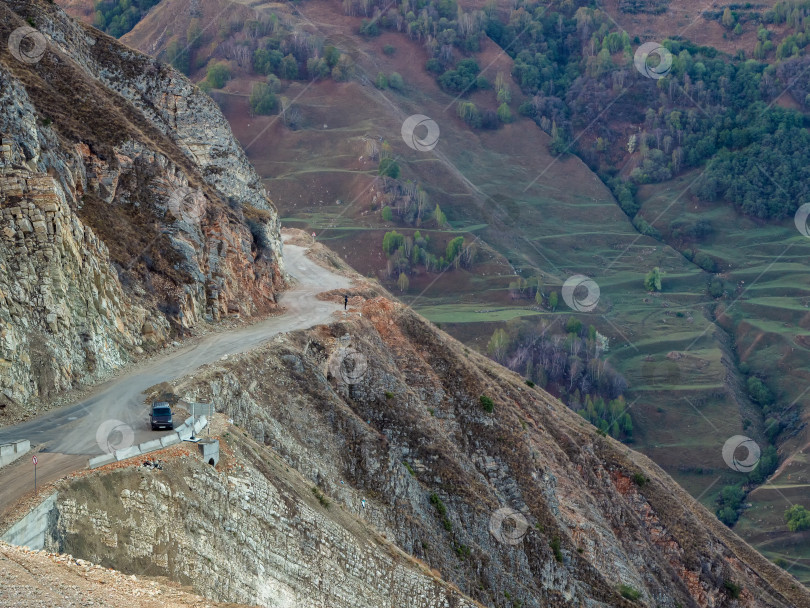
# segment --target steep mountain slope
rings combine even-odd
[[[725,201],[702,202],[692,191],[712,152],[729,145],[749,173],[728,180],[742,189],[758,184],[753,201],[802,200],[794,195],[798,171],[773,170],[787,158],[748,160],[738,144],[760,137],[755,99],[772,108],[807,109],[806,58],[796,56],[807,40],[808,5],[788,2],[730,6],[734,23],[722,23],[726,5],[653,1],[519,3],[454,2],[398,5],[312,0],[295,5],[217,0],[160,2],[123,40],[142,51],[184,65],[194,79],[203,80],[209,62],[228,66],[232,79],[211,91],[289,222],[314,231],[364,274],[379,276],[392,290],[404,272],[400,298],[482,353],[494,331],[506,329],[513,353],[502,361],[541,384],[550,373],[535,357],[535,336],[547,333],[562,343],[570,316],[608,337],[611,348],[601,356],[626,380],[633,446],[651,457],[705,504],[720,512],[722,490],[739,484],[749,489],[776,475],[732,510],[748,539],[810,582],[810,531],[789,533],[782,515],[790,504],[805,504],[810,469],[804,456],[808,444],[806,313],[810,287],[803,262],[810,246],[789,217],[762,222]],[[384,233],[394,229],[417,242],[417,229],[438,257],[452,238],[463,237],[465,248],[479,252],[472,264],[442,272],[380,248]],[[250,92],[267,79],[260,53],[277,52],[297,61],[298,74],[272,81],[280,113],[263,116],[252,109]],[[501,100],[492,88],[500,73],[508,84],[512,122],[495,129],[471,128],[458,112],[464,102],[493,113]],[[658,80],[643,77],[632,63],[640,42],[663,42],[674,50],[673,78]],[[597,309],[587,312],[547,299],[571,275],[594,278],[602,293]],[[740,434],[753,438],[763,452],[758,478],[730,469],[721,457],[725,440]],[[473,57],[488,84],[458,93],[444,89],[427,67],[441,59],[440,71]],[[402,141],[400,130],[407,115],[428,115],[441,129],[433,150],[413,150]],[[315,69],[332,44],[351,61],[353,76],[336,78]],[[587,387],[573,381],[549,386],[573,408],[587,412]],[[379,175],[378,148],[386,143],[401,172],[396,188]],[[637,196],[614,198],[588,165],[610,182],[614,176],[640,183]],[[546,298],[540,303],[509,285],[540,277]],[[764,407],[752,399],[747,382],[764,381],[776,402]],[[551,117],[587,165],[554,146]],[[468,47],[459,41],[491,16],[500,23]],[[648,293],[643,278],[655,266],[664,274],[662,293]],[[427,195],[420,222],[405,208],[415,192]],[[523,89],[523,79],[534,72],[542,90]],[[436,222],[432,210],[439,203],[449,223]],[[684,159],[694,154],[702,159],[684,171]],[[387,86],[394,73],[402,75],[403,86]],[[683,142],[681,161],[669,160]],[[723,130],[731,116],[746,116]],[[389,220],[382,211],[387,204],[395,211]],[[775,115],[767,121],[801,121]],[[520,115],[527,106],[535,121]],[[521,316],[523,325],[505,323]]]
[[[276,602],[281,589],[298,586],[323,605],[381,604],[380,598],[413,600],[418,605],[466,603],[452,588],[422,571],[415,586],[431,592],[415,596],[410,585],[420,568],[395,550],[390,558],[359,534],[340,544],[352,522],[337,515],[310,516],[323,492],[361,512],[408,553],[426,560],[468,595],[489,605],[591,605],[805,606],[807,590],[736,537],[645,458],[599,433],[559,402],[442,333],[408,309],[378,296],[377,286],[357,286],[368,299],[341,323],[279,337],[265,349],[213,366],[176,389],[187,398],[214,401],[254,438],[229,440],[237,466],[228,478],[186,457],[173,465],[166,483],[142,470],[102,471],[63,486],[55,544],[76,553],[168,574],[216,597]],[[29,19],[52,41],[36,63],[3,54],[3,92],[15,98],[3,120],[7,189],[2,206],[8,224],[2,269],[11,349],[29,352],[42,339],[41,361],[8,355],[11,398],[48,397],[78,379],[94,377],[89,361],[107,369],[119,363],[108,354],[115,343],[121,363],[137,348],[150,347],[206,318],[234,312],[248,315],[270,310],[282,280],[276,216],[258,180],[210,100],[174,72],[68,20],[52,5],[20,2],[2,5],[6,38]],[[471,232],[479,212],[494,225],[541,225],[538,241],[556,241],[552,257],[564,270],[605,266],[604,249],[633,247],[638,240],[605,191],[575,158],[546,167],[580,176],[566,217],[556,197],[517,206],[489,207],[484,185],[467,176],[480,173],[473,138],[456,134],[457,151],[424,163],[458,198],[459,228]],[[646,241],[621,273],[605,268],[605,285],[617,288],[641,279],[640,265],[658,257],[683,273],[683,302],[695,295],[686,278],[700,275],[673,252]],[[503,184],[517,191],[507,163],[490,160]],[[213,521],[229,522],[243,514],[248,533],[208,525]],[[343,370],[350,344],[369,366]],[[206,554],[194,542],[219,538],[226,551]],[[605,324],[615,323],[614,303],[633,294],[603,300]],[[269,444],[282,459],[274,471],[267,464],[269,454],[253,442]],[[395,110],[379,127],[396,134],[402,110]],[[78,342],[89,330],[100,345],[83,355]],[[322,489],[293,484],[291,466]],[[521,242],[521,252],[543,253],[503,232],[501,243]],[[164,525],[155,514],[171,512],[182,526]],[[354,172],[377,188],[373,167]],[[290,555],[297,565],[285,571],[277,564]],[[528,137],[520,124],[509,127],[515,137]],[[436,219],[437,241],[450,231]],[[49,365],[60,373],[31,378]],[[361,569],[347,581],[341,569]],[[208,576],[190,581],[195,568]],[[556,231],[552,223],[581,230]],[[27,297],[39,308],[22,306]],[[344,153],[354,163],[353,146]]]
[[[76,23],[49,2],[4,2],[0,7],[0,135],[0,211],[4,223],[0,239],[0,370],[0,424],[18,418],[30,407],[40,407],[75,384],[97,380],[119,366],[200,324],[234,314],[249,316],[275,310],[275,294],[283,285],[277,213],[216,105],[178,73],[128,49],[107,36]]]
[[[374,295],[380,288],[359,284],[350,311],[333,324],[279,336],[261,349],[220,362],[174,384],[179,397],[213,402],[234,424],[214,427],[226,457],[214,470],[191,452],[167,452],[163,472],[117,466],[61,483],[51,546],[128,571],[170,576],[217,600],[257,601],[263,605],[376,606],[387,588],[392,605],[426,606],[423,593],[404,587],[403,567],[375,530],[486,606],[810,606],[810,593],[792,577],[746,545],[648,459],[598,432],[544,391],[527,387],[519,376],[469,350],[402,305]],[[358,572],[356,541],[371,553]],[[363,582],[373,571],[375,583]]]

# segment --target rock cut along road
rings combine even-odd
[[[281,332],[303,329],[328,322],[339,305],[315,298],[321,292],[349,287],[351,281],[319,266],[306,257],[306,248],[284,244],[284,265],[295,281],[290,289],[281,294],[279,300],[286,310],[282,314],[251,325],[208,335],[165,356],[159,356],[94,388],[92,395],[77,403],[52,410],[26,422],[0,429],[0,444],[21,439],[29,439],[34,449],[46,449],[39,455],[38,479],[44,483],[86,466],[87,457],[104,453],[96,437],[100,425],[109,420],[119,420],[133,430],[133,445],[167,434],[150,431],[148,420],[148,411],[144,404],[144,391],[154,385],[187,375],[201,366],[218,360],[225,356],[251,350]],[[22,456],[19,461],[0,469],[0,512],[32,486],[31,456]]]

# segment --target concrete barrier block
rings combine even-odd
[[[196,433],[197,433],[207,425],[207,419],[205,416],[201,416],[194,425],[194,429]]]
[[[176,432],[165,436],[160,439],[161,446],[166,447],[180,443],[180,439]]]
[[[184,425],[190,428],[193,423],[194,419],[193,417],[190,417],[185,420]]]
[[[139,445],[140,453],[143,454],[153,451],[161,449],[163,447],[160,439],[157,439],[146,442]]]
[[[177,434],[180,440],[185,440],[190,438],[192,434],[191,429],[186,427],[182,427],[184,428],[177,430]]]
[[[0,467],[7,465],[16,460],[21,456],[30,450],[30,440],[19,440],[17,441],[1,445],[0,446]]]
[[[139,446],[135,445],[128,448],[117,450],[115,452],[115,456],[118,461],[124,460],[132,457],[140,455],[140,451]]]
[[[89,460],[88,464],[91,469],[100,467],[113,462],[116,462],[116,458],[115,454],[104,454],[90,459]]]
[[[25,546],[36,550],[45,549],[46,540],[52,540],[56,537],[55,523],[57,519],[56,504],[58,494],[54,493],[33,509],[10,528],[6,532],[2,537],[3,541],[19,546]]]

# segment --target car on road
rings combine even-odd
[[[156,430],[160,428],[170,429],[174,428],[171,408],[168,402],[153,402],[150,417],[150,421],[152,430]]]

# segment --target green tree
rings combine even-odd
[[[447,244],[445,256],[446,260],[450,263],[457,259],[461,252],[463,248],[463,237],[459,236],[459,237],[454,238]]]
[[[504,329],[499,328],[494,331],[488,343],[487,348],[488,353],[498,361],[501,362],[507,351],[509,344],[509,340],[508,335]]]
[[[176,39],[173,39],[166,48],[166,58],[171,65],[184,74],[188,75],[189,73],[190,62],[189,53],[186,47]]]
[[[709,295],[714,298],[719,298],[725,295],[725,283],[720,277],[716,277],[716,276],[711,278],[709,285],[708,290]]]
[[[717,511],[717,516],[719,520],[723,523],[728,526],[732,526],[737,520],[739,516],[736,510],[729,507],[724,507]]]
[[[96,10],[94,14],[93,26],[102,31],[105,31],[106,23],[106,19],[104,15],[100,10]]]
[[[647,274],[644,280],[644,286],[647,291],[662,291],[661,274],[659,267],[655,267]]]
[[[508,85],[504,84],[503,86],[499,87],[496,96],[498,103],[510,103],[512,99],[511,90]]]
[[[307,60],[306,67],[307,65],[307,72],[311,80],[319,80],[324,78],[330,74],[330,70],[325,60],[321,58],[312,57]]]
[[[219,89],[225,86],[231,76],[230,71],[226,63],[216,62],[208,66],[206,80],[210,87],[215,89]]]
[[[446,215],[442,211],[437,203],[434,213],[434,217],[439,227],[443,227],[446,225],[447,221]]]
[[[506,103],[502,103],[497,110],[497,115],[499,120],[504,123],[508,123],[512,122],[513,118],[512,112]]]
[[[388,83],[391,88],[397,91],[402,91],[404,88],[404,81],[401,75],[396,72],[392,72],[388,78]]]
[[[784,516],[788,529],[792,532],[804,531],[810,529],[810,512],[804,506],[796,504],[790,507],[785,511]]]
[[[745,497],[745,492],[740,485],[729,485],[723,487],[717,499],[718,508],[716,515],[722,522],[728,526],[733,526],[739,518],[739,512],[742,502]]]
[[[477,77],[480,71],[478,64],[474,59],[464,59],[457,64],[456,68],[445,72],[438,80],[440,84],[446,91],[463,94],[475,90],[476,86]]]
[[[252,66],[255,73],[263,75],[278,74],[284,56],[279,50],[260,49],[254,51],[252,59]]]
[[[338,63],[341,56],[341,53],[333,46],[330,45],[323,48],[323,57],[326,61],[330,69],[335,67]]]
[[[95,11],[93,26],[117,38],[122,36],[131,30],[149,10],[153,6],[160,0],[106,0],[93,2]]]
[[[389,222],[393,220],[393,215],[392,210],[390,206],[384,206],[381,211],[381,215],[383,220],[387,222]]]
[[[628,438],[632,438],[633,428],[633,424],[629,413],[625,412],[620,416],[618,422],[622,431]]]
[[[549,145],[549,149],[552,154],[561,155],[566,154],[569,150],[569,146],[567,145],[565,137],[562,131],[556,126],[556,121],[552,121],[551,132],[551,141]]]
[[[402,292],[406,291],[409,287],[409,280],[407,276],[404,272],[401,272],[398,279],[397,283],[400,290]]]
[[[335,81],[340,82],[348,81],[354,73],[354,64],[350,57],[346,55],[340,55],[337,63],[332,70],[332,77]]]
[[[774,400],[773,394],[770,390],[759,378],[752,376],[747,380],[747,387],[749,395],[753,401],[763,407],[771,405]]]
[[[394,230],[390,232],[386,232],[383,238],[382,246],[385,253],[389,256],[401,246],[404,242],[404,236]]]
[[[268,84],[260,82],[256,82],[253,86],[249,100],[250,106],[253,113],[259,115],[268,115],[273,113],[277,109],[278,101]]]
[[[723,13],[721,18],[721,22],[724,27],[729,28],[733,27],[735,23],[735,19],[729,7],[726,7]]]
[[[199,47],[202,42],[202,30],[200,26],[200,22],[198,18],[192,18],[186,31],[186,38],[189,49],[195,49]]]
[[[400,170],[399,166],[393,158],[381,158],[378,169],[379,175],[396,179],[400,176]]]
[[[482,120],[481,114],[478,108],[473,102],[465,101],[460,101],[457,106],[457,115],[469,125],[474,128],[478,128],[481,126]]]
[[[383,90],[388,88],[388,79],[383,72],[378,72],[375,82],[375,85],[378,89]]]
[[[289,54],[283,58],[279,67],[279,77],[289,80],[294,80],[298,78],[299,72],[298,64],[295,58],[292,54]]]
[[[269,74],[267,77],[267,83],[272,93],[279,93],[282,88],[282,84],[279,78],[274,74]]]
[[[558,292],[554,291],[550,293],[549,300],[549,305],[552,311],[556,311],[558,304]]]

